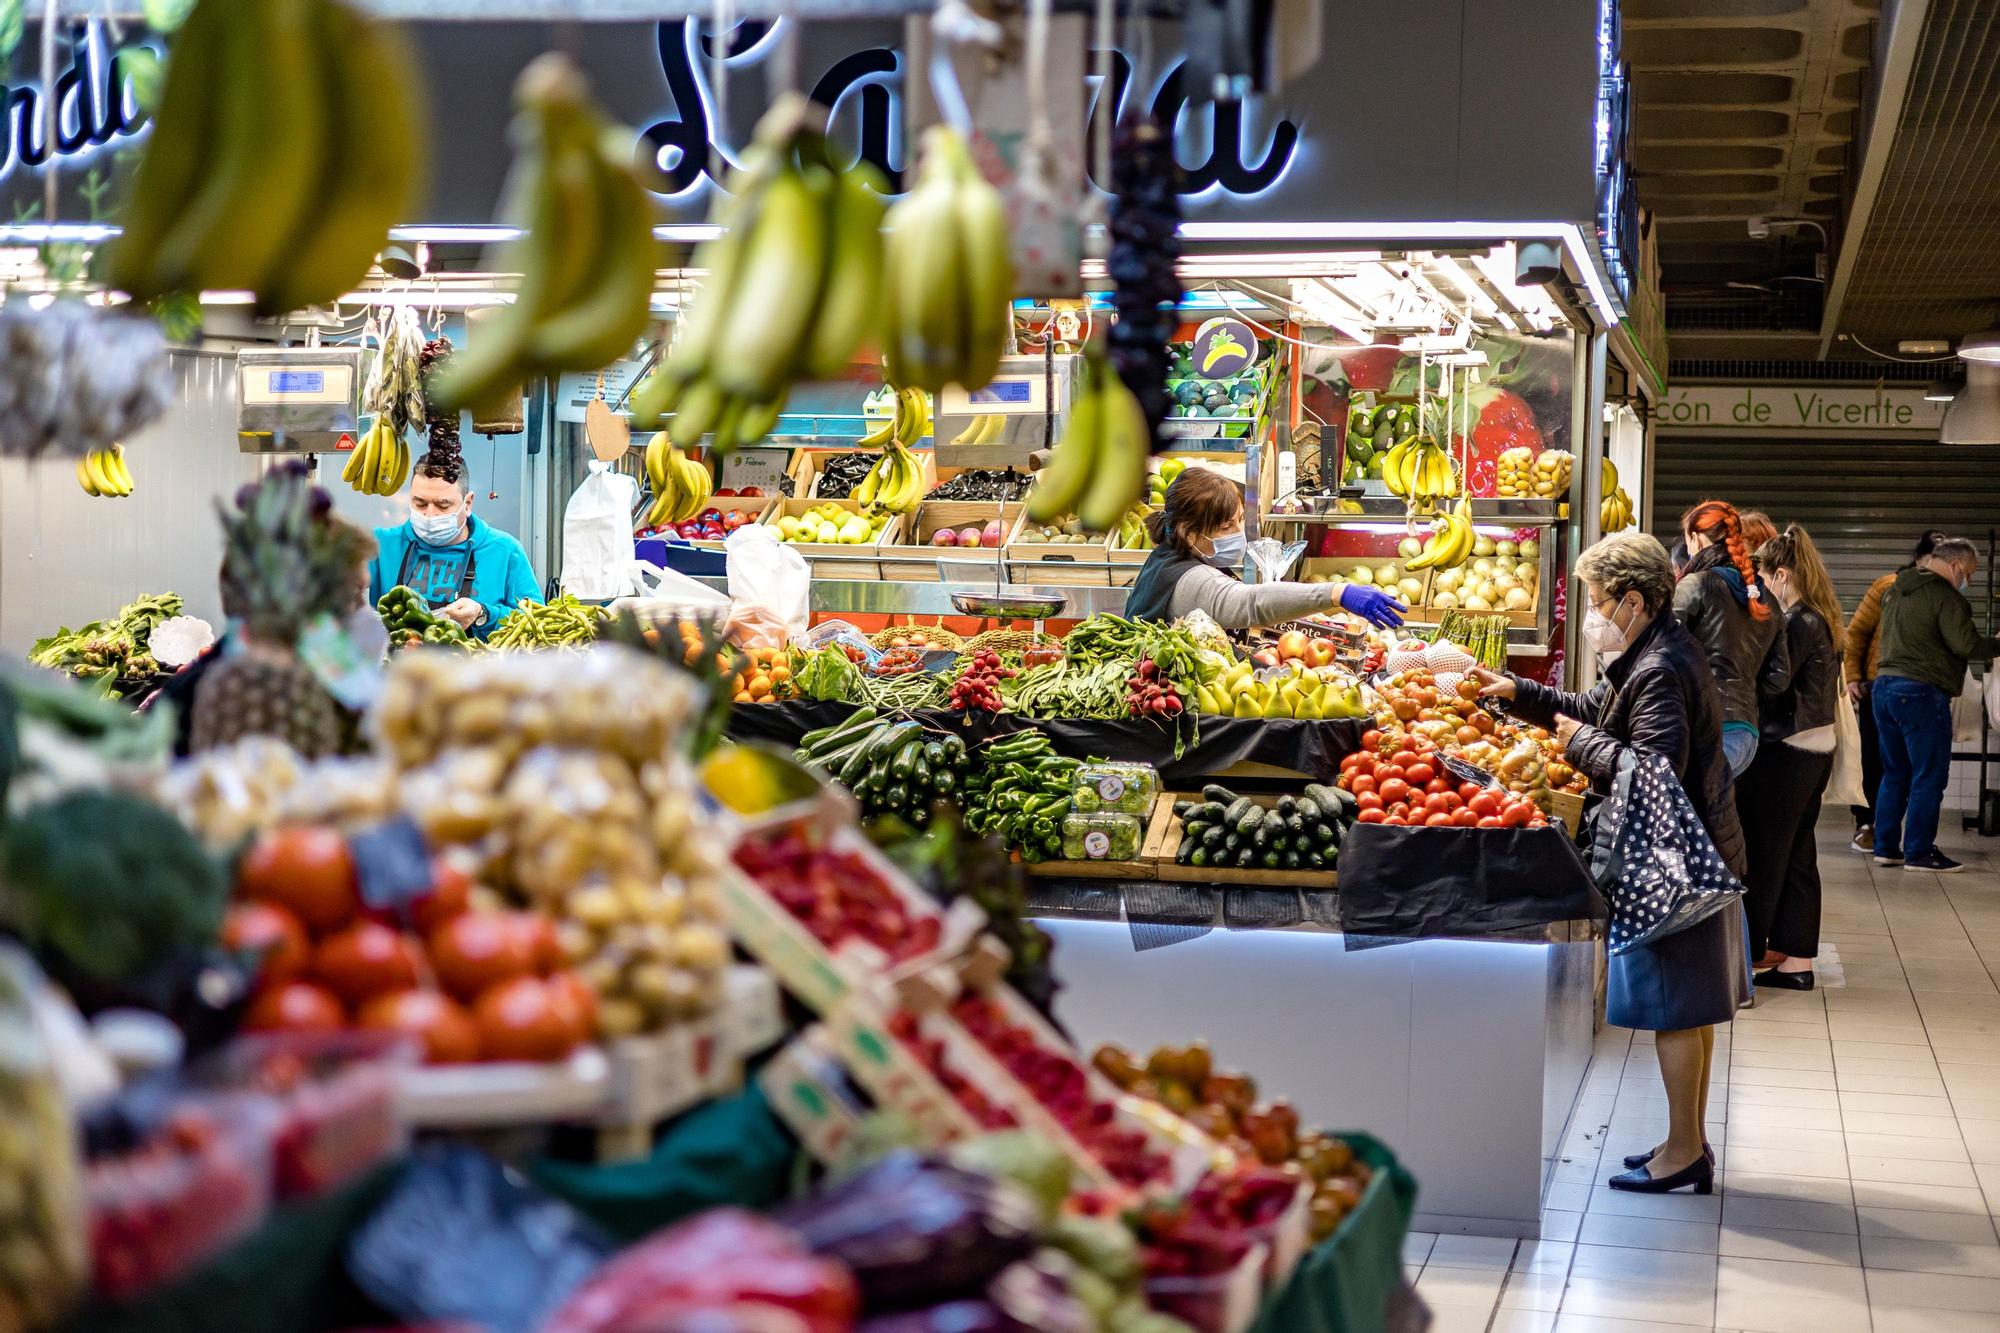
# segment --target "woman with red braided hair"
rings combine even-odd
[[[1752,563],[1754,549],[1744,534],[1743,518],[1734,507],[1720,500],[1703,500],[1684,514],[1681,527],[1692,561],[1675,588],[1674,609],[1678,618],[1704,647],[1723,699],[1723,748],[1733,777],[1741,777],[1755,755],[1760,735],[1762,699],[1781,695],[1790,684],[1789,654],[1783,630],[1784,619]]]

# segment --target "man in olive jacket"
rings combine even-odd
[[[1964,539],[1948,538],[1935,544],[1930,554],[1899,573],[1882,602],[1879,665],[1871,696],[1882,754],[1883,774],[1877,793],[1873,859],[1878,866],[1903,865],[1906,870],[1950,873],[1964,868],[1935,847],[1940,808],[1949,773],[1952,738],[1951,702],[1960,692],[1969,661],[1992,662],[2000,643],[1977,632],[1963,591],[1978,566],[1977,548]]]
[[[1851,846],[1855,852],[1872,854],[1874,814],[1872,803],[1882,775],[1879,743],[1869,694],[1879,666],[1881,602],[1895,582],[1895,571],[1876,578],[1847,622],[1842,646],[1843,668],[1848,696],[1855,707],[1859,732],[1863,786],[1869,805],[1851,805],[1856,831]],[[1910,565],[1927,557],[1936,543],[1947,538],[1943,531],[1927,530],[1916,543]]]

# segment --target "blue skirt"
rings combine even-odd
[[[1678,932],[1608,959],[1606,1022],[1629,1030],[1674,1031],[1732,1021],[1740,1004],[1750,996],[1746,920],[1739,895],[1729,906]]]

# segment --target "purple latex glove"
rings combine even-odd
[[[1346,610],[1363,618],[1378,627],[1393,628],[1403,624],[1403,612],[1408,610],[1407,605],[1375,586],[1351,583],[1340,589],[1339,604]]]

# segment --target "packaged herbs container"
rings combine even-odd
[[[1082,812],[1109,811],[1135,816],[1147,815],[1161,787],[1157,772],[1149,763],[1094,761],[1083,764],[1077,771],[1074,784],[1073,809]]]
[[[1111,811],[1072,812],[1064,818],[1061,833],[1063,856],[1066,860],[1106,860],[1127,861],[1137,859],[1141,843],[1141,827],[1135,816]]]

